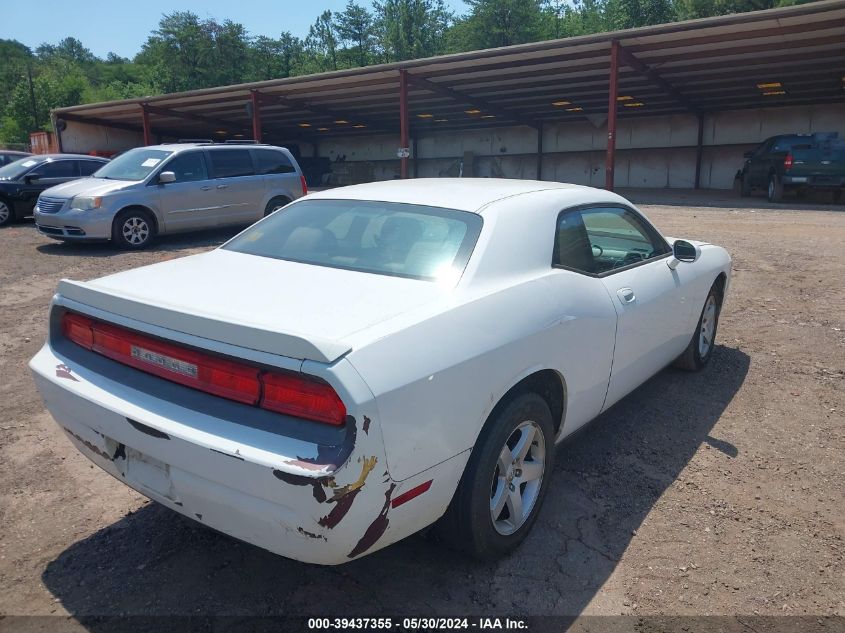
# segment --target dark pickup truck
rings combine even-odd
[[[811,190],[832,191],[835,201],[841,199],[845,183],[845,142],[839,140],[837,133],[781,135],[769,138],[754,150],[745,154],[746,162],[736,175],[735,186],[743,196],[749,196],[754,189],[765,189],[770,202],[779,202],[786,191],[794,191],[799,194]]]

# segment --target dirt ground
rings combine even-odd
[[[322,568],[293,562],[202,528],[148,501],[89,464],[57,429],[42,405],[25,364],[44,341],[48,303],[59,278],[87,279],[212,248],[230,235],[220,232],[164,239],[150,251],[126,254],[102,245],[61,245],[37,234],[30,220],[0,231],[0,603],[0,615],[25,614],[99,615],[276,614],[335,615],[562,614],[845,616],[845,494],[845,206],[789,203],[773,207],[760,199],[740,200],[728,193],[628,192],[665,234],[706,240],[725,246],[733,256],[734,272],[711,365],[698,375],[667,369],[603,415],[584,432],[562,446],[549,495],[533,532],[515,555],[486,565],[462,559],[420,535],[342,567]]]

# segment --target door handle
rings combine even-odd
[[[211,189],[211,186],[202,186],[201,189],[203,191],[207,191]]]
[[[224,189],[228,188],[228,185],[224,184],[220,184],[215,188],[220,189]]]
[[[631,303],[636,299],[634,291],[630,288],[626,287],[627,288],[622,288],[617,291],[617,294],[623,304]]]

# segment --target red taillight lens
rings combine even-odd
[[[289,374],[269,373],[261,375],[264,391],[260,406],[269,410],[339,426],[343,424],[346,416],[346,408],[331,386]]]
[[[291,374],[264,372],[259,368],[195,351],[73,313],[63,315],[62,327],[65,337],[81,346],[121,363],[177,383],[228,399],[289,415],[339,426],[345,422],[346,407],[330,385]]]
[[[93,333],[92,328],[93,324],[93,320],[76,314],[66,313],[63,318],[62,323],[63,332],[66,338],[79,345],[87,349],[91,349],[93,344]]]
[[[793,165],[793,161],[794,161],[792,153],[788,153],[784,159],[784,169],[787,170],[791,169]]]
[[[306,179],[304,175],[300,176],[302,191],[303,196],[307,194],[308,193],[308,189]]]

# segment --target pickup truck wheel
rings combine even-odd
[[[718,287],[714,284],[710,289],[695,330],[687,348],[673,363],[675,367],[691,371],[697,371],[703,368],[709,361],[715,346],[715,341],[722,300]]]
[[[513,550],[524,540],[535,521],[547,490],[554,465],[554,428],[549,407],[544,399],[536,393],[525,393],[513,399],[486,425],[478,440],[447,512],[435,527],[435,534],[449,545],[482,560],[495,559]]]
[[[0,198],[0,227],[11,223],[15,218],[15,214],[11,204]]]
[[[770,176],[767,192],[769,202],[780,202],[783,197],[783,185],[781,181],[775,174]]]
[[[126,209],[117,214],[113,223],[112,232],[112,240],[115,245],[124,250],[139,250],[149,246],[155,239],[155,222],[148,212],[142,209]]]

